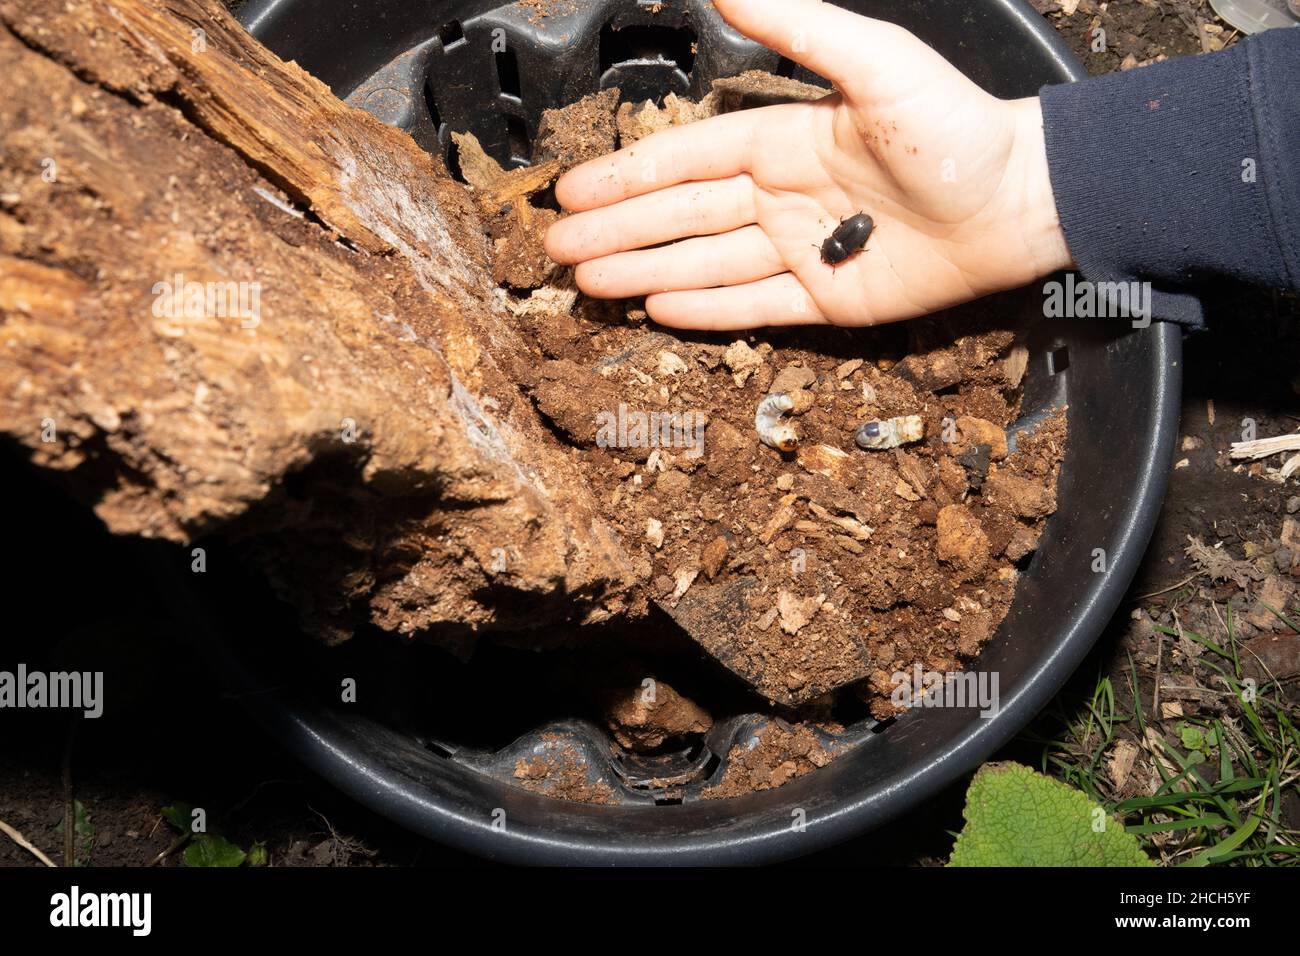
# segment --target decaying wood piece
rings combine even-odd
[[[1274,455],[1300,452],[1300,434],[1292,433],[1232,443],[1229,454],[1232,459],[1260,459],[1270,457]],[[1291,455],[1274,475],[1278,481],[1284,481],[1300,468],[1300,455]]]
[[[59,471],[113,531],[190,542],[212,533],[254,540],[262,564],[323,636],[340,640],[364,619],[397,633],[525,626],[570,617],[602,619],[623,609],[633,573],[562,453],[542,443],[543,426],[516,387],[520,349],[505,302],[485,269],[482,227],[464,194],[407,136],[336,100],[324,85],[263,49],[213,0],[0,0],[0,137],[0,427],[39,467]]]

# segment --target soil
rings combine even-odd
[[[1236,31],[1217,17],[1206,0],[1092,0],[1030,0],[1032,6],[1049,19],[1080,57],[1091,74],[1095,75],[1142,66],[1176,56],[1221,49],[1236,38]]]
[[[540,737],[544,751],[532,757],[518,759],[513,774],[519,785],[531,791],[576,802],[599,804],[613,804],[618,802],[616,792],[581,755],[573,746],[555,734],[544,734]]]
[[[730,756],[728,765],[719,784],[703,791],[704,799],[728,798],[777,787],[827,764],[833,759],[833,753],[826,748],[808,725],[776,721],[767,725],[744,746],[735,750]]]
[[[632,693],[613,694],[606,703],[605,714],[607,724],[615,740],[626,749],[637,751],[652,751],[660,748],[668,741],[691,734],[702,734],[709,730],[713,723],[711,715],[696,703],[661,681],[649,681],[647,686],[635,688]]]
[[[539,25],[550,16],[562,16],[575,12],[578,8],[578,0],[518,0],[517,5],[525,10],[527,18],[532,25]]]
[[[598,501],[650,596],[711,655],[793,719],[801,707],[825,711],[829,695],[854,694],[880,719],[897,714],[895,672],[956,671],[976,655],[1010,608],[1018,574],[1055,506],[1054,487],[1066,441],[1064,409],[1008,447],[1007,428],[1017,419],[1027,350],[1003,316],[939,317],[910,324],[906,333],[846,336],[834,330],[685,338],[649,328],[640,303],[590,301],[574,291],[570,271],[550,265],[540,248],[545,230],[556,219],[547,188],[564,170],[669,125],[760,102],[821,96],[823,90],[757,72],[723,82],[700,103],[621,104],[612,89],[544,114],[531,167],[505,171],[468,136],[455,137],[468,188],[489,218],[494,274],[505,285],[532,352],[520,362],[524,388]],[[789,752],[791,731],[769,730],[762,745],[730,767],[714,795],[740,793],[747,781],[768,788],[818,764]],[[695,731],[667,708],[638,714],[635,734],[622,716],[611,722],[621,745],[648,750]],[[767,394],[789,395],[799,443],[787,453],[762,443],[755,424],[755,409]],[[919,417],[924,431],[900,447],[868,451],[855,447],[854,432],[865,421],[888,422],[902,416]],[[516,769],[517,778],[552,777],[536,762]],[[558,767],[576,781],[586,768]],[[689,702],[703,728],[708,714]]]

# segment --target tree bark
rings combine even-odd
[[[514,628],[568,619],[601,620],[628,607],[634,575],[562,450],[543,441],[545,427],[519,391],[521,344],[488,269],[482,227],[462,191],[409,137],[338,101],[323,84],[263,48],[214,0],[0,0],[0,136],[0,428],[36,466],[58,472],[113,531],[190,543],[211,535],[254,541],[264,569],[298,604],[310,626],[329,640],[343,639],[363,620],[400,634],[435,633],[458,640],[481,628]]]

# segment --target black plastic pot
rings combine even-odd
[[[1032,339],[1024,408],[1027,415],[1068,403],[1071,439],[1058,488],[1059,505],[1019,586],[1015,604],[977,665],[1000,676],[1000,710],[983,720],[974,709],[923,709],[909,712],[877,733],[863,732],[852,749],[826,767],[774,790],[729,800],[688,800],[678,805],[591,806],[526,793],[483,767],[353,711],[281,691],[248,695],[248,703],[294,753],[353,797],[418,833],[489,857],[508,861],[593,864],[758,863],[804,854],[878,827],[971,771],[1022,728],[1054,695],[1100,635],[1134,575],[1156,520],[1177,433],[1181,338],[1176,326],[1040,320]],[[705,0],[668,0],[658,14],[629,0],[554,2],[557,12],[534,26],[527,9],[482,2],[387,0],[251,0],[239,16],[269,47],[324,79],[339,95],[410,131],[428,150],[447,152],[449,130],[471,129],[497,158],[522,160],[542,109],[574,100],[604,83],[648,94],[700,91],[714,77],[757,67],[808,77],[725,27]],[[842,5],[900,23],[926,40],[985,88],[1004,97],[1031,95],[1043,84],[1081,78],[1081,68],[1048,25],[1020,0],[866,0]],[[235,655],[227,662],[232,683],[265,688],[268,679]],[[1041,316],[1041,293],[1005,296],[1003,307]],[[490,46],[496,29],[505,31],[508,56]]]

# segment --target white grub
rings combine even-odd
[[[760,440],[768,446],[784,452],[792,452],[798,444],[798,437],[794,425],[786,416],[794,407],[794,402],[790,395],[783,393],[772,393],[764,397],[757,407],[755,415],[755,427]]]
[[[870,450],[883,450],[918,441],[924,437],[924,421],[919,415],[909,415],[878,421],[870,421],[865,423],[856,431],[855,440],[859,447]]]

